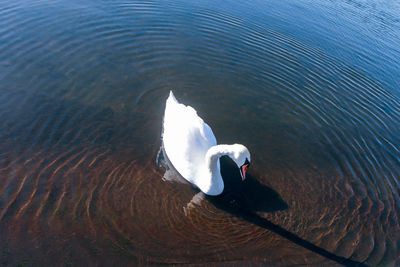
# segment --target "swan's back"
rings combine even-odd
[[[190,182],[196,184],[196,177],[200,176],[197,172],[202,169],[205,163],[205,155],[209,148],[216,145],[216,139],[210,127],[198,116],[196,111],[192,107],[181,104],[177,101],[171,90],[169,97],[166,102],[163,127],[163,145],[168,158],[178,172],[186,179]]]

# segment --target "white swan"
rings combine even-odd
[[[224,188],[224,183],[221,176],[219,158],[224,155],[228,155],[238,166],[243,181],[246,176],[246,170],[250,163],[250,154],[247,148],[241,144],[225,145],[217,145],[216,139],[210,127],[198,116],[196,111],[191,107],[178,102],[171,91],[166,103],[163,126],[163,133],[162,137],[164,149],[167,157],[174,167],[186,180],[195,185],[203,192],[208,195],[218,195],[222,193]]]

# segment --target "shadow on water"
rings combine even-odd
[[[276,191],[260,183],[252,176],[248,172],[246,180],[242,182],[240,175],[234,162],[227,156],[220,157],[221,171],[224,182],[225,188],[223,193],[218,196],[208,196],[197,189],[197,193],[187,205],[186,209],[191,209],[200,206],[200,202],[206,199],[216,207],[244,220],[248,222],[273,232],[302,247],[344,266],[367,266],[369,265],[336,255],[312,243],[258,215],[256,212],[270,212],[288,209],[288,205],[284,202]],[[168,167],[164,179],[177,182],[183,182],[181,177],[176,181],[176,176],[180,176],[173,167],[166,156],[163,155]]]
[[[261,183],[248,172],[246,176],[246,180],[242,181],[240,174],[236,165],[227,155],[220,158],[221,173],[225,184],[224,193],[213,199],[216,200],[216,204],[221,203],[229,203],[229,205],[238,208],[242,207],[255,212],[270,212],[287,209],[288,205],[282,200],[277,192]]]
[[[366,264],[342,257],[334,254],[306,240],[291,232],[286,230],[279,226],[260,216],[251,210],[251,206],[245,205],[241,205],[231,198],[222,198],[206,196],[206,200],[207,199],[217,207],[223,210],[228,212],[233,215],[241,218],[253,224],[273,232],[302,247],[320,255],[326,258],[336,262],[345,266],[368,266]],[[272,209],[276,208],[273,201],[272,203],[271,201]],[[270,199],[270,196],[266,197]],[[272,192],[277,193],[272,190]]]
[[[224,192],[219,196],[214,197],[202,195],[218,208],[228,212],[233,215],[241,218],[253,224],[273,232],[302,247],[345,266],[368,266],[368,265],[336,255],[312,243],[258,215],[256,212],[269,212],[288,209],[288,205],[282,200],[277,192],[270,188],[262,184],[249,174],[243,183],[234,162],[229,157],[225,156],[220,159],[221,167],[221,173],[224,178],[225,188]]]

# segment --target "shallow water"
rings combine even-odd
[[[2,265],[124,265],[177,263],[266,266],[311,265],[339,265],[308,246],[308,242],[337,256],[372,266],[394,266],[400,264],[400,198],[400,90],[400,49],[400,5],[395,1],[296,1],[253,1],[245,3],[204,1],[58,1],[3,1],[0,10],[0,256]],[[217,205],[208,199],[192,198],[198,193],[189,186],[161,181],[165,170],[157,167],[155,160],[160,144],[161,124],[165,100],[171,88],[179,100],[194,107],[213,129],[219,143],[244,143],[252,154],[250,191],[257,216],[303,240],[296,243],[290,234],[281,234],[279,228],[264,227]]]

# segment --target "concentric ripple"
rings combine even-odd
[[[250,173],[268,193],[256,195],[257,215],[335,255],[373,266],[399,266],[400,214],[400,101],[395,78],[386,76],[400,52],[391,42],[375,39],[380,52],[387,45],[388,57],[381,53],[374,58],[375,47],[362,47],[359,39],[348,51],[349,39],[342,44],[343,58],[322,45],[303,41],[316,36],[330,24],[313,25],[315,36],[305,29],[305,38],[298,40],[280,22],[288,15],[279,11],[282,4],[259,4],[262,11],[253,10],[254,2],[247,8],[238,3],[217,4],[173,1],[5,1],[0,8],[0,257],[4,265],[56,265],[60,263],[75,265],[200,264],[249,266],[333,265],[337,264],[269,229],[265,229],[216,206],[187,185],[162,181],[164,169],[157,167],[155,160],[159,148],[164,101],[172,88],[179,100],[194,107],[213,129],[219,143],[244,143],[253,154]],[[380,14],[391,19],[385,26],[394,42],[399,23],[389,13],[373,11],[374,20],[368,22],[375,34]],[[365,8],[355,5],[343,9],[339,6],[338,17]],[[360,61],[345,56],[360,44]],[[327,47],[335,42],[334,30],[326,33]],[[365,26],[349,15],[351,28]],[[287,204],[287,208],[275,207],[278,196]],[[288,10],[299,8],[287,3]],[[389,64],[380,69],[380,61]],[[379,75],[369,75],[374,68]],[[357,62],[368,62],[359,67]]]

